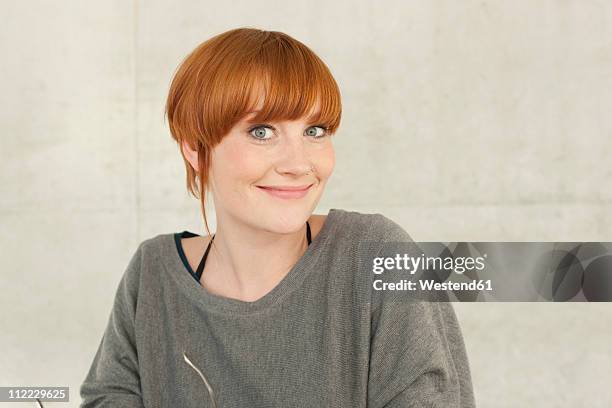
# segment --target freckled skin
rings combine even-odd
[[[315,124],[304,120],[267,122],[277,130],[268,129],[264,138],[270,138],[266,143],[261,143],[248,132],[254,125],[246,121],[249,115],[234,126],[221,142],[213,149],[210,173],[210,181],[216,211],[220,217],[233,219],[271,232],[288,233],[298,230],[313,212],[334,169],[335,157],[331,136],[318,139],[304,132]],[[307,195],[299,199],[282,199],[274,197],[256,187],[256,185],[283,185],[294,186],[305,185],[314,183]]]

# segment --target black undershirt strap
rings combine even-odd
[[[206,261],[208,255],[211,247],[211,245],[215,237],[214,233],[201,260],[198,266],[196,271],[196,275],[198,280],[198,282],[201,278]],[[307,237],[308,245],[312,244],[311,243],[311,230],[308,221],[306,222],[307,228]]]
[[[203,271],[207,257],[211,247],[211,245],[214,239],[215,236],[214,233],[200,262],[196,271],[196,275],[198,280],[199,281],[203,272]]]

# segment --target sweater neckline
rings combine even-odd
[[[290,270],[274,288],[257,300],[249,302],[214,294],[210,292],[197,281],[185,269],[184,262],[177,248],[174,233],[166,234],[164,248],[166,252],[163,257],[166,269],[174,278],[188,297],[194,302],[208,311],[214,311],[226,314],[248,314],[266,310],[299,286],[304,280],[307,274],[311,272],[315,267],[323,248],[327,242],[334,227],[337,223],[337,219],[341,216],[342,210],[330,209],[320,230],[306,250]]]

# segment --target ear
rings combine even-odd
[[[200,172],[199,171],[198,158],[198,153],[197,151],[192,149],[190,145],[186,142],[188,141],[183,141],[181,145],[181,148],[186,159],[191,165],[196,173]]]

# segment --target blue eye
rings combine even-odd
[[[270,139],[270,137],[266,137],[267,131],[268,130],[272,130],[274,129],[270,126],[266,125],[259,125],[257,126],[252,128],[248,131],[250,135],[251,135],[256,139],[261,141],[265,141],[269,139]]]
[[[313,136],[315,139],[323,137],[327,135],[327,128],[318,125],[316,126],[312,126],[306,130],[305,134],[309,136]]]

